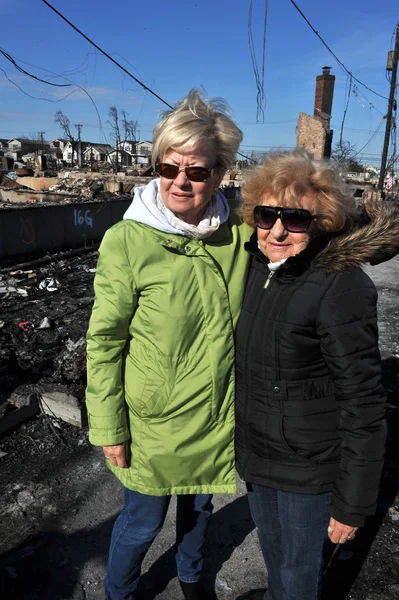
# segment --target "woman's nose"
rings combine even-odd
[[[277,218],[276,222],[275,223],[271,229],[270,232],[276,240],[277,239],[281,239],[287,236],[288,231],[285,229],[280,218]]]
[[[190,180],[188,179],[184,169],[181,169],[178,174],[174,180],[174,183],[179,186],[183,186],[189,184]]]

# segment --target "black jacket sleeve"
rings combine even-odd
[[[385,392],[381,382],[381,363],[378,345],[377,310],[377,292],[370,278],[360,268],[352,268],[334,275],[320,304],[316,327],[321,343],[321,349],[335,387],[336,399],[340,408],[341,459],[339,472],[334,485],[331,514],[339,522],[352,526],[362,526],[366,516],[373,514],[375,510],[384,457],[386,434],[385,407]]]

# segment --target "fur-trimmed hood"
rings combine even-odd
[[[281,272],[290,273],[294,276],[310,268],[315,271],[332,272],[342,271],[351,267],[359,267],[367,263],[375,265],[390,259],[399,253],[399,206],[393,202],[385,201],[363,201],[359,215],[359,219],[351,230],[345,233],[331,234],[324,233],[312,239],[304,250],[299,254],[288,259],[281,268]],[[269,262],[257,247],[256,231],[244,248],[261,260]]]
[[[334,236],[312,261],[310,266],[313,270],[330,272],[341,271],[347,268],[359,266],[368,263],[375,265],[390,259],[399,253],[399,207],[394,202],[382,201],[363,201],[362,206],[366,214],[362,224],[358,223],[356,228],[347,233]]]

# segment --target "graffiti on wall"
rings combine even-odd
[[[81,226],[86,225],[90,227],[91,228],[93,228],[93,218],[91,215],[91,210],[89,209],[85,210],[81,209],[74,209],[73,212],[74,225],[77,226]]]

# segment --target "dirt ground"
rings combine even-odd
[[[120,486],[104,465],[100,449],[89,446],[86,428],[75,428],[47,415],[38,415],[0,437],[0,600],[103,600],[102,586],[112,525],[122,503]],[[45,264],[19,269],[11,265],[0,273],[0,417],[11,413],[24,405],[32,392],[66,391],[74,395],[83,403],[85,381],[84,366],[84,338],[92,302],[92,283],[97,253],[90,252],[83,255],[64,258],[55,255]],[[387,410],[389,437],[387,456],[377,514],[356,537],[355,541],[341,549],[326,575],[326,600],[393,600],[399,598],[399,337],[399,258],[368,270],[379,290],[380,345],[383,358],[384,382],[388,395]],[[214,497],[215,511],[208,538],[204,576],[210,599],[232,600],[239,592],[266,585],[266,576],[254,527],[249,514],[243,482],[239,482],[237,495]],[[173,501],[165,526],[146,557],[137,600],[174,600],[182,597],[177,584],[173,550],[175,505]]]

